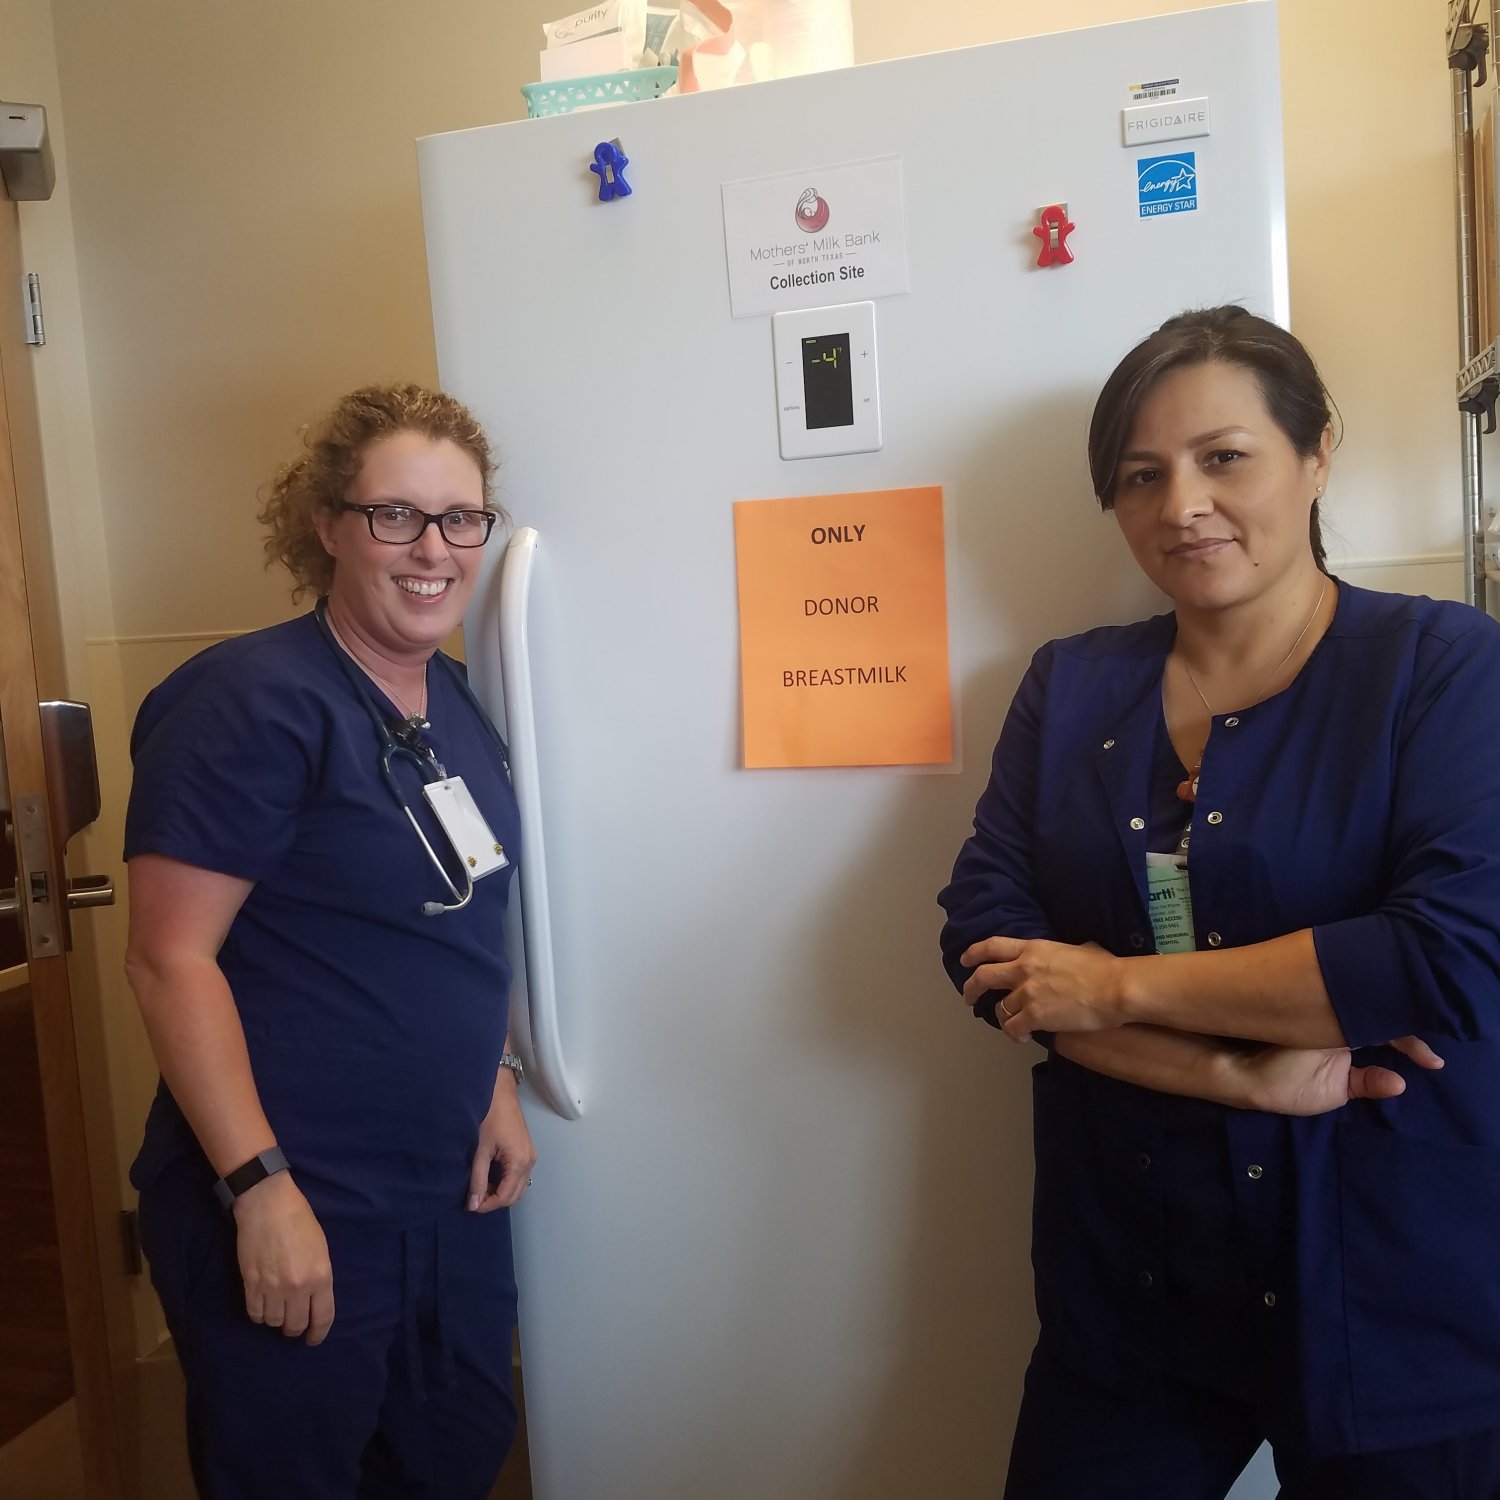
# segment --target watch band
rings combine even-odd
[[[513,1072],[518,1087],[524,1077],[524,1070],[522,1060],[518,1054],[508,1051],[503,1053],[499,1063],[501,1067],[509,1068]]]
[[[282,1149],[277,1145],[260,1153],[215,1182],[214,1193],[221,1206],[227,1210],[232,1208],[235,1199],[269,1176],[289,1169],[289,1164]]]

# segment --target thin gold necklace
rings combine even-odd
[[[356,655],[350,648],[333,620],[331,613],[327,613],[326,617],[335,638],[348,656],[390,696],[405,717],[408,724],[418,729],[426,729],[430,727],[427,717],[428,698],[427,677],[427,662],[423,663],[421,692],[418,711],[413,712],[405,700],[391,683]]]
[[[1328,580],[1326,576],[1312,611],[1286,653],[1270,671],[1247,701],[1247,707],[1259,702],[1277,678],[1306,636],[1317,616],[1326,595]],[[1201,753],[1197,763],[1177,789],[1178,799],[1190,803],[1195,802],[1202,765]],[[1197,695],[1212,719],[1216,714],[1184,656],[1179,656],[1180,663]]]

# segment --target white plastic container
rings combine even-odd
[[[854,63],[852,0],[728,0],[735,19],[735,31],[740,43],[750,50],[757,77],[784,77],[850,66]]]

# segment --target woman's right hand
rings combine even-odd
[[[1244,1091],[1242,1106],[1277,1114],[1311,1116],[1340,1108],[1353,1099],[1391,1099],[1403,1093],[1407,1084],[1398,1072],[1375,1065],[1355,1066],[1348,1048],[1316,1049],[1269,1047],[1259,1052],[1237,1056],[1233,1063]],[[1388,1043],[1421,1067],[1431,1070],[1441,1069],[1444,1060],[1417,1036],[1407,1036]]]
[[[279,1329],[285,1337],[304,1337],[309,1346],[323,1342],[335,1318],[332,1271],[326,1238],[314,1213],[288,1172],[271,1174],[234,1201],[238,1261],[244,1285],[246,1311],[252,1321]]]

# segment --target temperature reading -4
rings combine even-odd
[[[804,337],[802,341],[804,391],[807,428],[814,429],[851,426],[854,420],[853,397],[849,352],[849,334],[840,333],[831,335]]]
[[[838,306],[797,310],[773,314],[772,324],[780,452],[784,460],[876,451],[882,446],[875,338],[874,303],[869,301]]]

